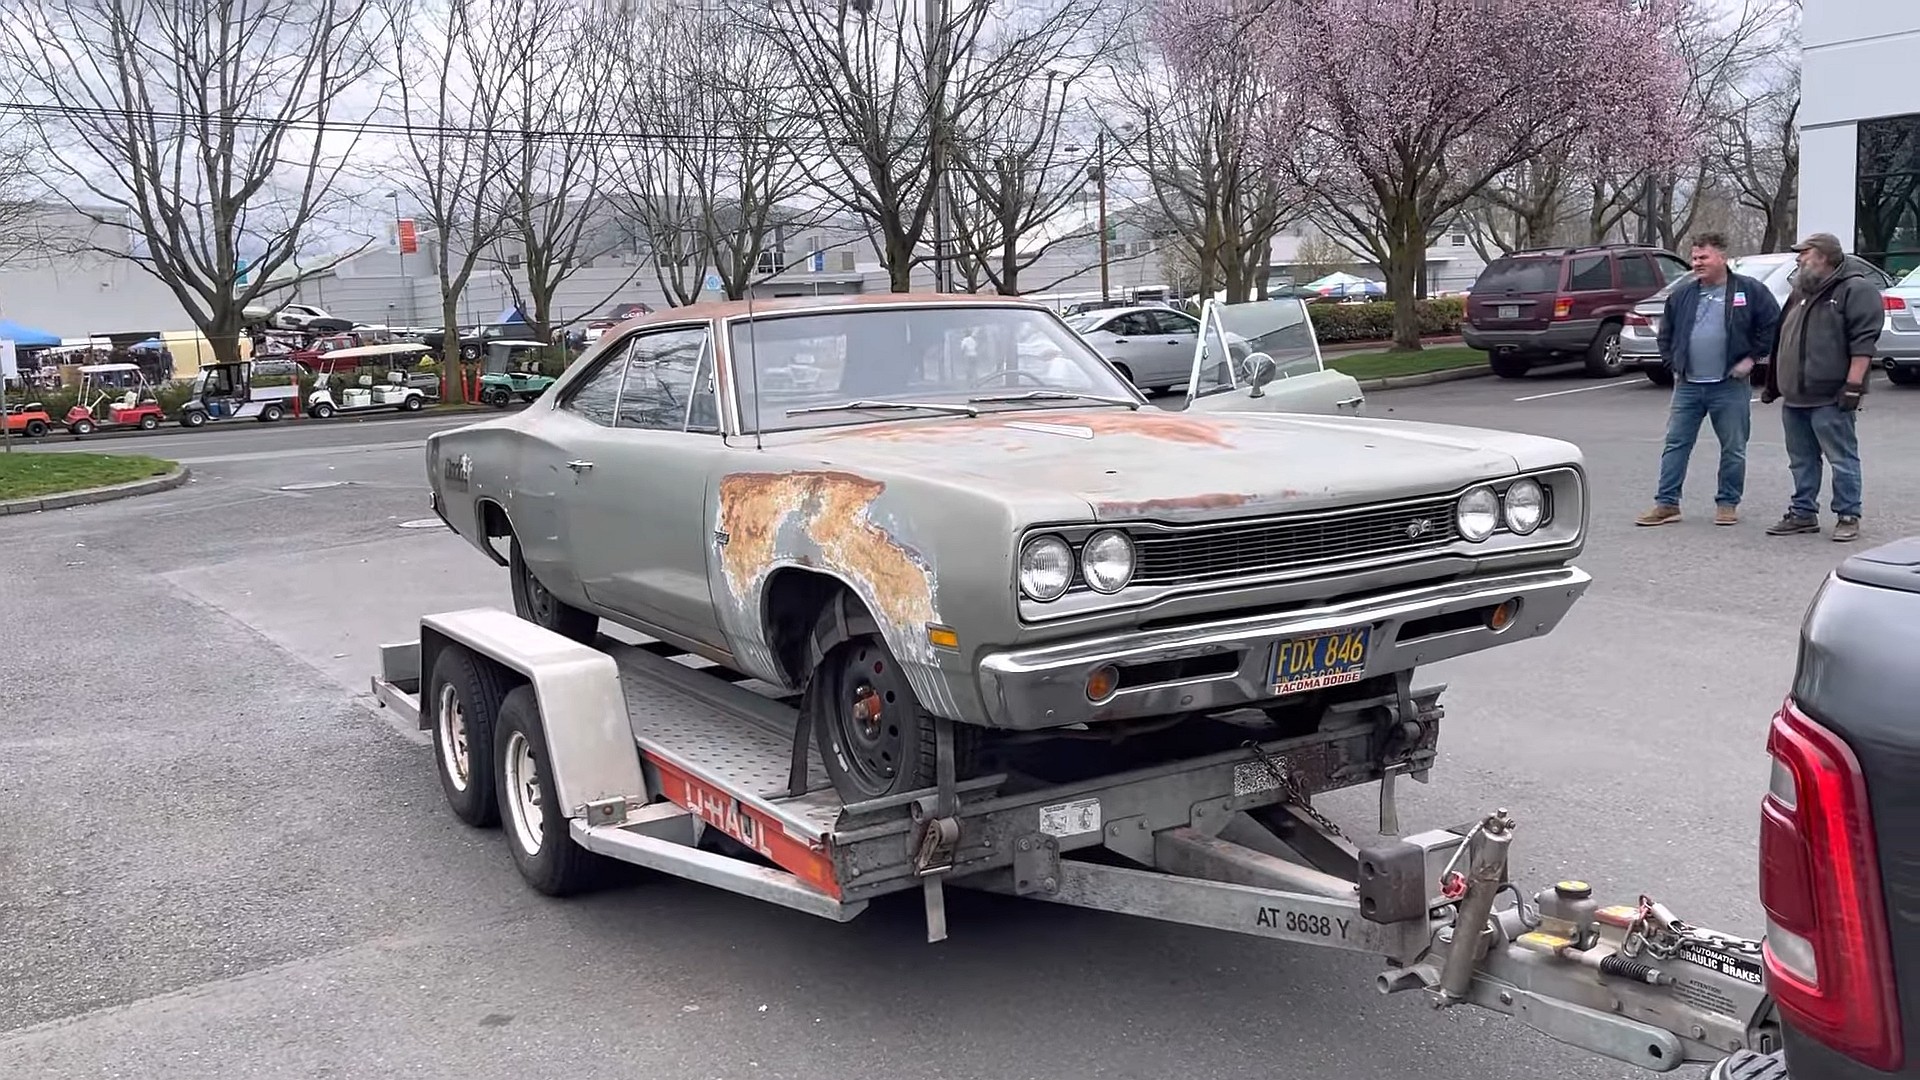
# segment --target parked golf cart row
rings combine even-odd
[[[174,420],[188,428],[230,420],[279,421],[300,408],[314,419],[384,410],[419,411],[442,396],[440,375],[411,369],[431,350],[421,343],[397,343],[336,350],[323,357],[313,389],[302,399],[297,377],[263,374],[259,363],[246,361],[204,364],[193,382],[191,396],[179,406]],[[39,400],[8,404],[4,423],[10,435],[39,438],[59,427],[80,438],[102,430],[155,429],[167,418],[156,389],[137,365],[103,364],[80,367],[80,399],[61,416],[52,415]],[[483,403],[504,409],[514,401],[533,402],[554,380],[539,369],[540,342],[489,342],[485,371],[478,380],[477,397]],[[355,372],[354,384],[335,392],[333,382],[343,369]]]

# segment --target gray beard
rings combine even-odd
[[[1831,278],[1833,271],[1810,268],[1804,268],[1798,278],[1798,286],[1802,292],[1809,293],[1817,290]]]

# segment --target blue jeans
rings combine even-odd
[[[1787,406],[1782,410],[1784,436],[1794,488],[1789,513],[1806,519],[1818,516],[1817,502],[1822,484],[1822,457],[1831,465],[1833,475],[1831,508],[1837,516],[1860,516],[1862,508],[1862,476],[1858,454],[1856,415],[1831,404],[1808,408]]]
[[[1656,503],[1679,506],[1687,467],[1703,421],[1710,418],[1720,450],[1716,504],[1738,506],[1744,491],[1746,452],[1751,422],[1751,390],[1746,379],[1727,378],[1713,383],[1676,382],[1673,391],[1668,425],[1660,464]]]

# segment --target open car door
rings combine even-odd
[[[1212,412],[1257,412],[1353,415],[1363,411],[1364,396],[1355,378],[1324,366],[1305,302],[1295,297],[1230,304],[1209,299],[1203,309],[1201,326],[1187,388],[1185,410]]]

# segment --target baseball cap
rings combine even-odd
[[[1811,249],[1820,251],[1830,262],[1837,265],[1844,259],[1843,249],[1837,237],[1830,233],[1821,232],[1812,234],[1792,246],[1792,250],[1797,252]]]

